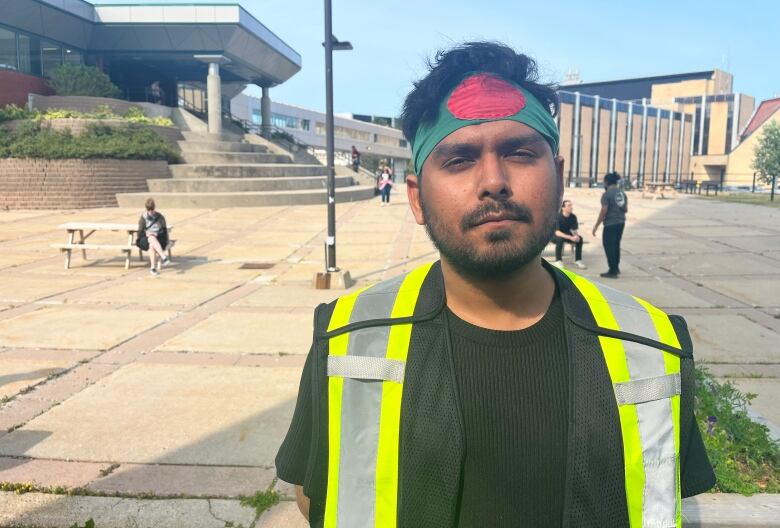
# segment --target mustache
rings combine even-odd
[[[533,216],[529,208],[519,203],[506,201],[497,201],[484,204],[468,214],[462,219],[461,226],[464,231],[479,225],[488,216],[501,214],[505,215],[511,220],[529,223],[533,223]]]

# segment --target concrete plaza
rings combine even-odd
[[[229,523],[268,528],[306,526],[291,500],[290,488],[275,479],[274,458],[293,411],[302,365],[310,344],[312,308],[340,293],[312,289],[311,276],[322,268],[326,212],[324,206],[163,211],[177,238],[173,263],[156,279],[137,259],[128,271],[120,254],[89,252],[86,262],[75,252],[70,270],[50,244],[64,242],[67,235],[56,226],[67,221],[136,222],[139,210],[0,211],[0,482],[33,483],[40,487],[64,486],[126,497],[0,493],[0,526],[70,526],[92,517],[101,526],[224,526]],[[744,391],[758,393],[751,410],[775,428],[780,420],[780,320],[780,209],[705,201],[683,195],[673,200],[645,200],[631,192],[620,279],[609,283],[687,318],[693,336],[697,361],[719,377],[729,378]],[[415,225],[400,184],[389,207],[380,207],[378,199],[338,205],[338,260],[360,286],[399,274],[438,257],[423,228]],[[589,236],[599,208],[599,190],[575,189],[569,192],[586,238],[584,275],[595,278],[607,268],[599,240]],[[689,517],[707,527],[708,515],[726,519],[740,508],[777,517],[780,507],[776,497],[757,496],[733,506],[727,502],[708,508],[711,496],[685,501]],[[286,500],[260,516],[237,503],[236,497],[269,489],[278,489]],[[103,232],[95,241],[120,244],[124,236]]]

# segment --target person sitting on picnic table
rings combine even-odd
[[[158,276],[160,267],[168,265],[169,259],[165,253],[165,249],[168,244],[168,235],[165,217],[160,213],[155,210],[155,201],[150,197],[145,204],[146,211],[139,218],[137,239],[135,244],[142,250],[149,251],[150,263],[150,274],[154,276]]]

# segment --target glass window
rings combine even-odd
[[[19,55],[19,70],[28,73],[35,75],[41,75],[41,63],[40,40],[34,37],[30,37],[20,34],[18,39]]]
[[[47,41],[42,41],[41,49],[42,51],[42,56],[43,76],[50,76],[54,69],[62,65],[62,48],[57,44]]]
[[[407,141],[403,139],[400,139],[399,142],[399,146],[403,148],[406,148],[407,146]]]
[[[76,50],[65,47],[63,55],[63,62],[65,63],[79,65],[83,63],[82,53]]]
[[[310,120],[306,119],[303,119],[301,122],[301,126],[303,130],[308,131],[310,130]]]
[[[261,111],[259,110],[254,110],[253,108],[251,119],[253,124],[261,124]]]
[[[17,69],[16,33],[0,28],[0,68],[4,68]]]

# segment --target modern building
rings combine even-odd
[[[756,179],[757,173],[752,167],[754,156],[754,152],[763,131],[766,126],[772,123],[780,124],[780,97],[761,102],[742,131],[737,146],[728,153],[725,174],[725,179],[728,186],[745,189],[766,188],[766,186]]]
[[[264,97],[269,98],[269,89],[284,82],[301,69],[301,56],[281,39],[239,5],[204,5],[144,4],[96,5],[80,0],[0,0],[0,106],[11,103],[24,104],[28,93],[51,94],[44,79],[61,63],[87,64],[95,66],[107,74],[121,90],[124,98],[132,101],[147,100],[152,83],[160,83],[165,104],[176,107],[182,83],[200,87],[205,97],[209,99],[209,126],[217,133],[221,127],[221,107],[227,98],[239,93],[250,83],[262,87]]]
[[[729,154],[738,146],[755,106],[755,99],[748,95],[733,92],[733,77],[729,73],[715,69],[707,71],[590,83],[571,83],[562,88],[567,91],[580,93],[582,98],[597,98],[622,102],[633,107],[634,111],[649,108],[647,117],[642,114],[641,126],[644,131],[646,119],[651,132],[640,141],[640,153],[644,149],[644,159],[638,165],[629,160],[623,171],[642,183],[647,178],[653,181],[676,181],[683,179],[715,181],[725,186],[736,185],[737,174],[729,175],[727,169]],[[625,132],[618,124],[617,137],[621,137]],[[660,119],[650,120],[658,115]]]
[[[336,162],[346,165],[350,163],[352,146],[356,147],[363,155],[370,155],[385,159],[393,169],[396,180],[402,181],[411,155],[411,150],[400,129],[389,127],[358,119],[337,115],[334,118],[334,147],[337,157]],[[326,115],[320,112],[274,101],[271,101],[271,124],[275,130],[287,133],[300,142],[312,148],[314,154],[324,161],[325,149]],[[262,119],[262,103],[261,99],[240,93],[231,100],[231,112],[235,118],[260,126]]]

